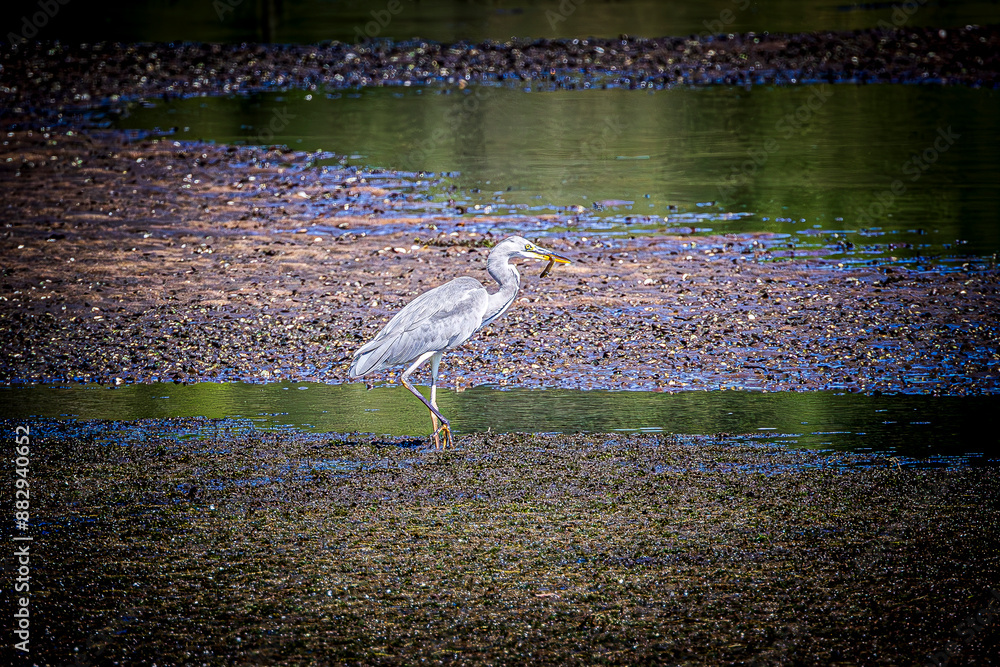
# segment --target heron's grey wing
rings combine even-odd
[[[370,372],[408,363],[428,351],[443,351],[454,348],[466,341],[480,326],[488,305],[488,292],[479,281],[468,277],[461,277],[435,288],[417,297],[396,314],[374,339],[355,352],[349,375],[357,377]]]

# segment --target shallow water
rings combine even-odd
[[[993,257],[1000,249],[1000,158],[993,148],[1000,140],[1000,92],[935,86],[893,85],[815,85],[811,86],[658,90],[654,91],[592,90],[525,91],[506,87],[471,87],[465,90],[377,88],[354,92],[265,94],[242,97],[186,99],[133,108],[114,125],[130,129],[160,128],[178,139],[241,143],[280,143],[299,150],[336,152],[347,163],[446,176],[437,189],[435,213],[504,215],[495,224],[514,230],[530,225],[537,232],[539,213],[560,213],[559,218],[541,223],[552,232],[600,235],[678,233],[771,233],[795,255],[816,255],[843,262],[904,261],[917,265],[961,262],[965,257]]]
[[[994,415],[1000,407],[1000,397],[950,398],[923,396],[867,396],[821,392],[764,393],[731,391],[666,393],[559,390],[503,390],[481,387],[461,392],[446,391],[438,398],[441,409],[452,420],[456,434],[487,431],[584,433],[623,432],[663,432],[690,436],[721,433],[744,434],[756,440],[796,447],[883,453],[927,460],[928,464],[957,461],[975,465],[996,465],[1000,460],[1000,445],[992,428]],[[322,432],[371,432],[376,434],[426,436],[431,426],[425,409],[402,387],[382,387],[366,392],[364,385],[201,383],[190,385],[160,384],[130,385],[114,388],[93,385],[14,387],[0,387],[4,417],[16,419],[39,418],[128,420],[197,417],[243,419],[263,428],[285,428]]]
[[[621,34],[650,37],[756,31],[787,32],[857,29],[889,25],[948,27],[992,23],[1000,19],[1000,7],[990,1],[905,3],[881,2],[828,2],[824,0],[782,0],[763,3],[746,0],[707,0],[698,4],[676,0],[535,0],[523,3],[508,3],[442,0],[375,0],[285,0],[281,3],[187,0],[113,3],[99,13],[86,3],[62,3],[54,17],[42,26],[40,38],[65,40],[85,34],[88,41],[258,41],[269,36],[272,41],[307,43],[336,40],[352,44],[367,38],[402,40],[418,37],[444,42],[529,38],[616,37]],[[21,0],[7,4],[3,31],[21,28],[21,17],[38,11],[37,1]],[[270,4],[278,5],[270,35],[262,27],[260,7]]]

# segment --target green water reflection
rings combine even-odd
[[[651,431],[681,434],[754,434],[764,440],[800,447],[889,452],[915,457],[982,454],[995,459],[1000,457],[1000,443],[992,426],[1000,403],[1000,397],[948,398],[924,396],[861,396],[829,393],[682,392],[678,394],[565,390],[500,390],[482,387],[462,392],[445,391],[438,402],[458,434],[490,430],[502,432],[582,432]],[[367,391],[363,385],[201,383],[192,385],[154,384],[111,388],[95,386],[47,387],[0,387],[4,417],[18,419],[35,417],[122,420],[177,417],[246,418],[264,427],[285,426],[321,432],[370,432],[378,434],[426,436],[431,425],[426,411],[403,387],[385,387]]]
[[[441,194],[494,213],[536,213],[582,206],[586,215],[573,228],[582,232],[636,233],[681,228],[719,233],[761,231],[787,234],[792,245],[819,246],[853,261],[889,257],[991,256],[1000,249],[1000,158],[994,147],[1000,143],[1000,92],[935,86],[840,85],[768,88],[649,91],[589,90],[527,93],[502,86],[457,90],[381,88],[327,95],[298,92],[240,97],[186,99],[133,110],[117,124],[123,128],[177,128],[176,138],[252,143],[275,142],[306,150],[327,150],[350,156],[353,163],[397,169],[460,173],[452,181],[459,191]],[[277,112],[288,126],[273,136],[267,128]],[[597,211],[592,203],[614,200]]]
[[[41,27],[39,38],[93,41],[259,41],[311,43],[327,40],[355,43],[364,38],[403,39],[418,37],[439,41],[527,38],[616,37],[621,34],[650,37],[754,31],[789,32],[867,28],[890,24],[943,27],[1000,21],[1000,7],[991,1],[905,3],[877,2],[828,2],[821,0],[780,0],[766,3],[749,0],[707,0],[696,3],[673,0],[528,0],[514,4],[492,0],[290,0],[226,1],[186,0],[100,3],[75,2],[61,3],[53,18]],[[21,28],[21,17],[38,11],[37,0],[7,2],[2,33]],[[901,15],[900,5],[911,11]]]

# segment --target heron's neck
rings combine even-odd
[[[512,304],[517,294],[519,287],[519,274],[516,268],[507,262],[507,257],[496,257],[491,255],[487,261],[487,269],[489,273],[500,285],[500,289],[495,293],[489,295],[487,311],[484,316],[481,326],[485,326],[501,316]]]

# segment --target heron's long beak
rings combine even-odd
[[[539,248],[534,251],[532,251],[537,259],[545,260],[550,262],[567,263],[572,262],[569,259],[546,250]]]

